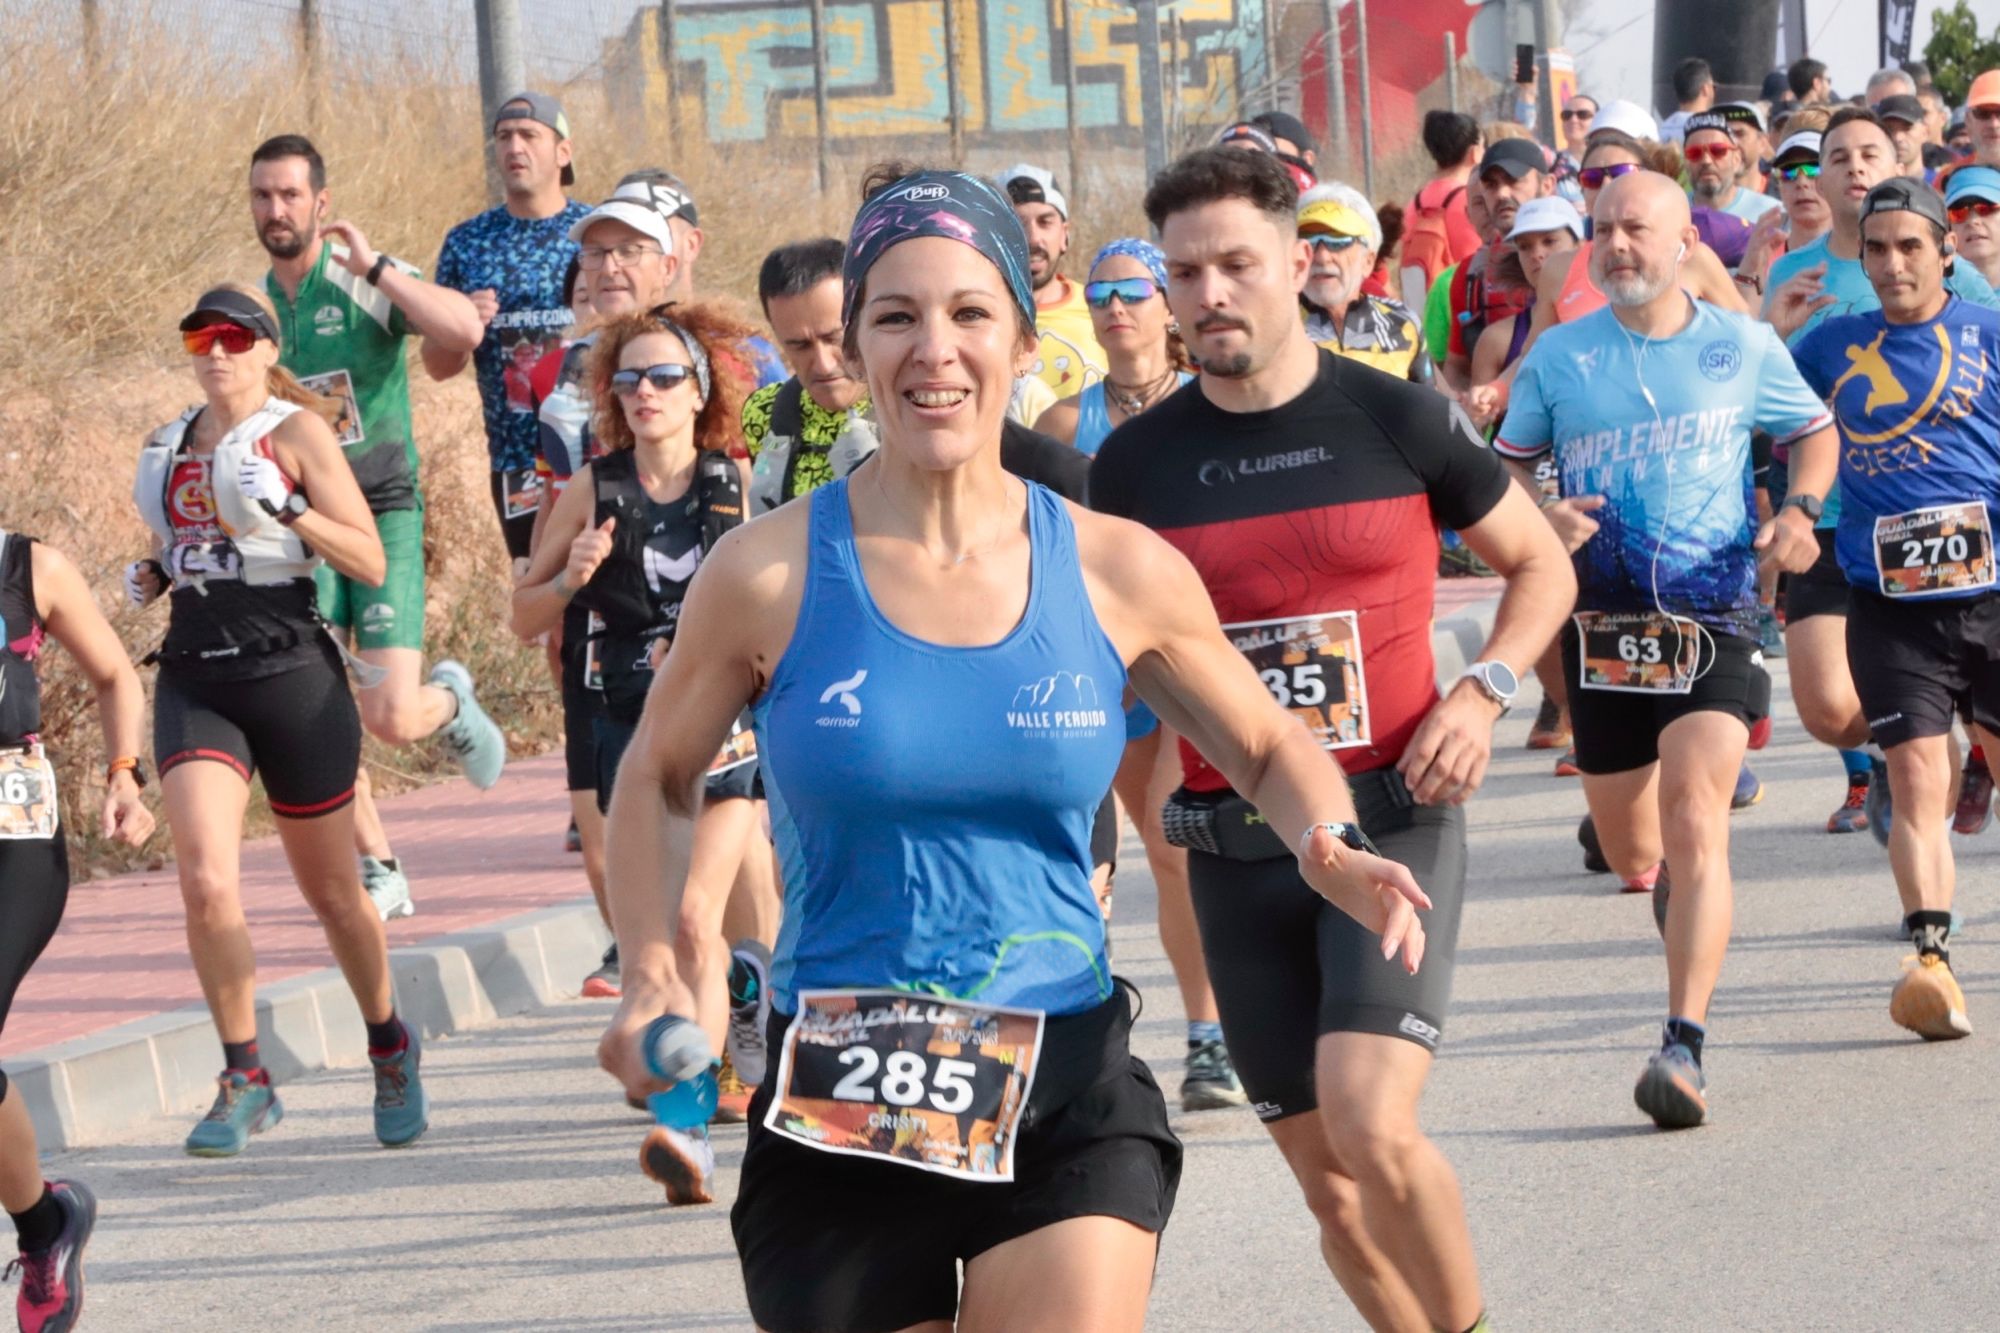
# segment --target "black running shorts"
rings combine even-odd
[[[1815,534],[1819,547],[1819,555],[1812,567],[1803,573],[1787,575],[1785,585],[1785,612],[1787,625],[1794,624],[1814,616],[1827,615],[1846,616],[1848,608],[1848,581],[1835,556],[1834,543],[1835,534],[1833,529],[1817,529]]]
[[[340,809],[352,801],[363,739],[359,713],[338,652],[329,637],[316,635],[320,651],[301,664],[272,675],[249,679],[213,681],[189,678],[169,665],[160,667],[154,702],[154,746],[157,769],[163,776],[184,763],[201,760],[224,763],[248,783],[254,773],[261,774],[272,812],[280,817],[311,818]]]
[[[636,724],[618,722],[601,709],[592,719],[594,776],[593,782],[598,809],[607,814],[618,766],[636,731]],[[752,760],[708,777],[705,786],[705,800],[711,803],[731,799],[763,799],[759,762]]]
[[[1657,762],[1659,737],[1672,722],[1696,712],[1717,711],[1739,719],[1747,729],[1770,713],[1770,679],[1763,667],[1761,648],[1757,640],[1716,630],[1702,636],[1694,683],[1687,694],[1643,694],[1581,688],[1577,629],[1573,620],[1567,623],[1559,640],[1578,766],[1585,775],[1604,775],[1640,769]]]
[[[1181,1173],[1182,1146],[1170,1128],[1163,1097],[1147,1066],[1129,1052],[1133,994],[1121,983],[1109,1000],[1089,1011],[1050,1019],[1017,1150],[1014,1182],[967,1183],[912,1167],[819,1151],[763,1128],[775,1081],[768,1079],[750,1103],[748,1137],[731,1223],[755,1324],[771,1333],[881,1333],[928,1321],[954,1319],[959,1297],[959,1266],[998,1245],[1072,1218],[1107,1215],[1159,1234],[1171,1213]],[[788,1019],[774,1012],[769,1030],[774,1072]]]
[[[1355,788],[1359,821],[1385,857],[1405,863],[1435,906],[1422,916],[1427,946],[1420,972],[1411,977],[1399,961],[1382,958],[1379,938],[1306,885],[1292,855],[1248,862],[1188,851],[1192,902],[1231,1060],[1260,1119],[1268,1123],[1317,1108],[1315,1073],[1318,1038],[1333,1032],[1357,1032],[1399,1037],[1434,1051],[1440,1041],[1448,1007],[1466,871],[1466,828],[1464,807],[1415,806],[1393,770],[1383,770],[1383,796],[1400,793],[1403,801],[1373,798],[1365,785]]]
[[[63,915],[69,887],[66,841],[60,829],[52,839],[0,840],[0,1030],[4,1030],[5,1022],[20,984],[53,937]]]
[[[522,487],[528,484],[534,470],[530,468],[512,472],[490,471],[490,495],[510,559],[524,560],[529,558],[536,508],[521,501]]]
[[[597,753],[594,720],[604,712],[602,692],[589,690],[570,678],[572,674],[565,666],[561,688],[564,734],[564,752],[567,790],[574,792],[591,792],[597,789]]]
[[[1875,743],[1887,748],[1915,739],[1948,734],[1959,711],[1967,708],[1974,723],[2000,732],[2000,593],[1971,599],[1905,601],[1886,598],[1871,589],[1852,588],[1847,628],[1848,665]]]

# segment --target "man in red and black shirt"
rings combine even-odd
[[[1294,228],[1295,187],[1267,155],[1211,149],[1186,156],[1156,179],[1145,202],[1167,256],[1170,305],[1203,370],[1199,380],[1109,436],[1091,470],[1093,507],[1154,527],[1194,563],[1230,636],[1273,690],[1348,770],[1360,831],[1409,868],[1434,901],[1422,973],[1405,974],[1304,883],[1293,858],[1213,768],[1184,743],[1186,783],[1169,807],[1169,826],[1188,844],[1194,905],[1228,1043],[1247,1093],[1301,1182],[1338,1278],[1371,1326],[1470,1330],[1483,1319],[1476,1265],[1453,1170],[1417,1128],[1416,1107],[1443,1027],[1465,870],[1464,802],[1484,776],[1493,728],[1525,668],[1554,634],[1576,595],[1568,559],[1529,500],[1449,399],[1315,348],[1295,313],[1311,259]],[[1509,582],[1482,659],[1440,700],[1430,645],[1439,527],[1452,527]]]

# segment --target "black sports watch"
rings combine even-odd
[[[1816,524],[1821,518],[1824,511],[1824,504],[1822,499],[1806,493],[1795,493],[1787,496],[1780,505],[1780,512],[1786,508],[1797,508]]]
[[[389,261],[389,257],[386,252],[378,252],[377,257],[366,273],[364,279],[371,288],[378,286],[380,278]]]
[[[303,492],[293,489],[286,498],[274,511],[274,516],[280,525],[289,527],[301,516],[306,513],[309,506]]]

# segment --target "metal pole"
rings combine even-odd
[[[811,0],[811,21],[817,153],[818,187],[822,196],[828,192],[831,176],[829,160],[829,118],[827,79],[828,74],[824,5],[824,0]]]
[[[1455,113],[1460,110],[1459,77],[1455,33],[1448,31],[1444,34],[1445,60],[1445,75],[1449,110]]]
[[[964,162],[964,147],[963,142],[964,120],[960,71],[960,38],[958,25],[957,0],[942,0],[948,101],[948,113],[951,163],[956,167],[962,167]]]
[[[1367,0],[1352,0],[1357,22],[1357,76],[1359,87],[1360,137],[1364,193],[1372,200],[1375,191],[1370,68],[1368,43]]]
[[[1147,183],[1167,166],[1167,153],[1162,95],[1160,61],[1161,40],[1158,0],[1136,0],[1138,64]]]
[[[503,197],[504,187],[491,144],[491,115],[500,97],[507,95],[498,90],[499,78],[495,69],[492,36],[492,0],[474,0],[479,77],[479,95],[481,111],[481,141],[484,146],[489,201],[498,202]]]
[[[1345,78],[1341,50],[1338,10],[1339,0],[1322,0],[1324,30],[1323,45],[1328,111],[1328,149],[1335,176],[1345,176],[1352,159],[1349,143]]]
[[[1165,83],[1172,91],[1172,99],[1168,109],[1171,132],[1169,138],[1170,150],[1177,154],[1184,146],[1185,122],[1182,45],[1183,35],[1182,17],[1177,10],[1170,16],[1168,54],[1170,79]]]
[[[1077,62],[1079,45],[1076,30],[1078,7],[1075,0],[1063,0],[1061,14],[1064,30],[1065,62],[1065,95],[1068,161],[1069,202],[1073,213],[1081,216],[1085,206],[1083,201],[1081,128],[1079,121],[1079,107]]]
[[[323,101],[318,17],[316,0],[300,0],[299,17],[299,38],[301,62],[306,86],[309,122],[317,125]]]
[[[1273,111],[1283,109],[1283,82],[1279,61],[1279,32],[1282,0],[1264,0],[1264,53],[1266,64],[1266,81],[1268,85],[1268,104]]]
[[[101,18],[98,0],[81,0],[82,34],[85,69],[93,78],[101,68],[102,44]]]
[[[677,18],[675,0],[661,0],[658,21],[658,37],[659,57],[665,94],[665,107],[668,142],[677,150],[681,141],[678,108],[678,93],[676,73],[676,57]]]
[[[1547,52],[1562,42],[1561,27],[1550,0],[1536,0],[1533,14],[1535,42],[1538,50],[1537,107],[1538,137],[1545,143],[1561,143],[1557,135],[1557,109],[1554,104],[1553,75],[1549,65]]]

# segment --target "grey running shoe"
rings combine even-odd
[[[1248,1099],[1235,1073],[1225,1044],[1221,1041],[1207,1041],[1191,1047],[1187,1052],[1181,1094],[1183,1110],[1193,1112],[1246,1105]]]
[[[616,998],[622,996],[622,975],[617,945],[615,941],[605,952],[599,967],[587,975],[582,984],[580,995],[592,998]]]
[[[365,891],[383,921],[412,916],[415,910],[407,880],[399,866],[393,867],[373,856],[363,855],[360,859],[361,877]]]
[[[732,948],[728,984],[730,1010],[726,1038],[727,1053],[742,1084],[752,1088],[761,1086],[767,1073],[768,1058],[766,1032],[771,1006],[769,985],[770,953],[758,940],[746,939]]]
[[[430,674],[429,683],[452,693],[458,705],[456,714],[436,735],[460,765],[466,776],[478,789],[490,789],[500,779],[507,760],[506,742],[497,726],[480,706],[475,696],[472,677],[464,666],[453,660],[435,664]]]
[[[1662,1129],[1698,1127],[1706,1117],[1705,1074],[1687,1046],[1671,1042],[1650,1059],[1634,1090],[1635,1103]]]

